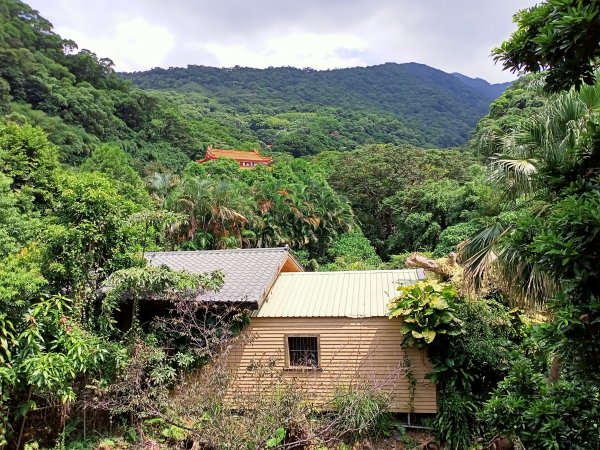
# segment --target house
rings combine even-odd
[[[205,157],[202,160],[196,161],[200,164],[213,160],[216,160],[220,158],[232,159],[236,161],[242,169],[250,169],[254,168],[258,165],[268,165],[272,163],[273,159],[270,157],[266,157],[259,154],[258,150],[247,151],[239,150],[216,149],[211,146],[209,146],[206,151]]]
[[[149,263],[156,265],[165,264],[175,269],[199,272],[221,268],[226,272],[225,283],[220,292],[212,295],[211,300],[217,302],[240,302],[254,310],[247,331],[252,339],[242,340],[228,353],[226,365],[232,377],[231,398],[235,398],[236,393],[253,391],[262,393],[273,388],[273,374],[278,379],[299,385],[318,406],[327,408],[339,387],[374,387],[389,395],[393,412],[436,413],[436,385],[425,379],[432,367],[424,351],[416,348],[402,349],[401,320],[387,318],[387,304],[396,294],[397,286],[413,283],[425,277],[421,270],[389,270],[326,272],[305,272],[286,248],[272,249],[242,249],[214,251],[146,253]],[[272,376],[259,375],[260,369],[268,365]]]

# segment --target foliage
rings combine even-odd
[[[44,132],[38,128],[27,125],[21,126],[10,122],[6,124],[0,124],[0,165],[2,169],[2,173],[11,180],[11,188],[26,198],[31,196],[36,205],[47,205],[51,198],[50,186],[52,182],[51,178],[58,165],[58,149],[49,142]]]
[[[39,219],[28,211],[24,213],[23,209],[27,210],[31,209],[32,197],[24,198],[10,188],[12,180],[4,175],[0,174],[0,210],[4,211],[0,219],[0,256],[5,256],[12,253],[17,253],[35,234],[36,228],[39,224]]]
[[[391,301],[389,318],[400,317],[403,324],[402,331],[405,335],[403,345],[417,345],[421,347],[432,343],[438,334],[456,335],[461,333],[462,322],[455,315],[453,306],[456,295],[454,288],[449,285],[439,285],[429,281],[398,287],[399,296]]]
[[[357,437],[380,437],[386,432],[390,425],[391,417],[388,411],[389,399],[382,394],[375,391],[363,390],[355,388],[346,388],[342,387],[337,390],[333,401],[336,409],[336,415],[342,419],[337,425],[342,433],[349,430]]]
[[[531,74],[522,76],[517,80],[499,97],[490,104],[488,114],[480,119],[474,132],[471,136],[468,145],[473,151],[482,155],[487,158],[494,156],[504,139],[533,116],[540,113],[552,96],[543,91],[543,74]]]
[[[90,283],[99,284],[111,271],[133,264],[133,255],[129,253],[133,244],[138,238],[136,231],[128,227],[126,217],[139,207],[133,203],[121,197],[109,179],[98,173],[83,174],[65,173],[57,177],[57,195],[54,216],[49,222],[45,232],[46,245],[43,254],[42,268],[49,281],[57,289],[62,288],[63,292],[76,293]]]
[[[89,172],[99,172],[104,174],[111,179],[119,194],[125,198],[134,202],[140,205],[145,205],[149,203],[149,198],[145,188],[144,183],[140,177],[129,164],[129,159],[124,151],[114,146],[104,145],[95,149],[90,157],[85,160],[80,167],[82,171]]]
[[[498,220],[497,226],[483,231],[469,240],[464,248],[468,270],[476,279],[487,269],[495,270],[509,285],[521,290],[521,298],[529,299],[529,304],[544,303],[549,307],[555,318],[549,326],[549,333],[546,338],[553,343],[573,376],[587,380],[596,378],[599,333],[596,325],[598,314],[597,287],[591,280],[597,278],[597,241],[595,237],[598,231],[597,205],[598,189],[597,125],[598,85],[582,87],[580,91],[564,93],[556,97],[542,116],[533,118],[524,129],[515,135],[504,161],[516,160],[513,164],[499,167],[496,179],[508,194],[506,203],[526,206],[508,224]]]
[[[336,239],[327,249],[327,258],[335,262],[323,266],[323,270],[362,270],[377,269],[381,264],[381,260],[368,240],[359,229],[343,234]]]
[[[493,391],[506,375],[513,360],[521,358],[523,353],[536,354],[535,344],[527,340],[529,330],[521,313],[516,310],[509,311],[495,300],[459,298],[451,285],[440,286],[432,282],[421,282],[417,284],[399,288],[404,294],[390,304],[390,317],[402,317],[406,336],[403,344],[426,346],[428,355],[432,363],[432,369],[427,377],[440,387],[438,410],[434,423],[435,432],[439,440],[456,449],[469,447],[481,432],[483,425],[477,418],[483,407],[483,402],[490,398]]]
[[[404,250],[411,250],[430,251],[436,248],[443,232],[449,227],[460,224],[464,224],[476,215],[481,208],[485,195],[482,188],[482,181],[480,175],[473,180],[463,184],[448,178],[432,181],[426,181],[422,184],[410,187],[397,193],[384,201],[384,206],[390,208],[393,216],[394,230],[388,240],[388,253],[397,253]]]
[[[567,90],[574,85],[578,90],[584,83],[590,85],[595,83],[594,72],[600,52],[598,45],[600,38],[600,30],[598,26],[598,16],[600,12],[600,7],[595,1],[555,0],[547,0],[527,9],[519,10],[513,18],[518,28],[507,41],[493,51],[494,59],[503,63],[504,68],[512,71],[539,72],[547,69],[546,88],[552,91]]]
[[[468,275],[474,282],[491,273],[511,288],[509,292],[526,306],[549,309],[549,322],[540,329],[537,345],[546,359],[541,365],[537,354],[524,353],[528,358],[515,358],[509,376],[501,382],[485,405],[481,418],[489,426],[488,435],[506,434],[515,443],[527,448],[593,448],[598,439],[598,428],[588,425],[596,422],[600,403],[598,396],[598,286],[592,280],[597,279],[598,189],[598,123],[599,86],[592,71],[596,63],[597,4],[593,2],[569,2],[549,1],[517,14],[518,32],[496,52],[496,57],[504,61],[506,67],[537,71],[547,67],[546,88],[553,91],[576,88],[549,98],[546,108],[521,123],[499,142],[492,180],[503,194],[504,217],[498,215],[491,226],[470,238],[463,247]],[[546,376],[547,362],[552,357],[551,372]]]
[[[308,259],[319,259],[325,257],[327,248],[332,245],[337,237],[350,230],[355,224],[348,204],[333,191],[322,174],[303,161],[279,162],[271,168],[260,167],[251,171],[242,171],[232,161],[220,160],[201,164],[191,163],[186,170],[183,180],[167,197],[167,203],[172,209],[185,215],[187,219],[173,232],[173,239],[186,249],[214,249],[236,247],[272,247],[288,245],[295,250],[306,250],[309,254]]]
[[[538,341],[529,338],[530,330],[519,311],[510,311],[495,301],[479,299],[461,299],[455,303],[455,313],[463,325],[463,333],[453,336],[445,334],[428,346],[428,354],[433,366],[428,378],[437,383],[440,389],[438,411],[434,423],[434,428],[439,440],[456,449],[468,448],[486,428],[487,424],[480,416],[485,401],[491,398],[495,389],[508,373],[513,363],[523,358],[523,354],[537,355]],[[544,367],[547,357],[547,352],[542,357]]]
[[[483,205],[486,194],[482,190],[481,167],[472,155],[458,150],[423,150],[408,146],[389,146],[379,145],[367,147],[340,155],[336,164],[345,168],[328,173],[328,179],[333,188],[348,199],[356,215],[357,220],[366,236],[385,260],[389,255],[412,251],[433,251],[442,231],[449,226],[469,220]],[[317,165],[321,162],[316,158]]]
[[[440,257],[447,256],[449,253],[457,251],[459,245],[476,232],[479,226],[476,219],[465,222],[460,222],[454,225],[449,226],[440,233],[437,244],[433,253],[433,257]]]
[[[518,440],[525,448],[565,448],[590,449],[595,447],[600,438],[600,431],[596,425],[600,419],[600,402],[598,385],[590,382],[561,380],[554,384],[548,384],[546,379],[525,359],[514,364],[508,377],[500,383],[490,399],[486,403],[481,415],[482,422],[486,424],[486,430],[489,435],[504,435],[514,440]]]
[[[186,68],[155,69],[123,75],[139,86],[148,89],[174,90],[201,94],[234,109],[264,143],[297,156],[326,150],[351,148],[361,144],[384,142],[391,143],[409,143],[424,146],[448,147],[463,144],[475,122],[484,112],[490,99],[496,97],[497,85],[483,85],[483,92],[469,84],[474,80],[443,73],[421,64],[387,64],[370,67],[320,71],[287,67],[260,69],[237,67],[224,69],[191,65]]]
[[[75,42],[63,39],[53,31],[51,24],[28,6],[19,0],[7,0],[0,10],[0,84],[5,95],[0,103],[4,112],[9,113],[13,121],[27,121],[43,128],[53,143],[60,145],[60,159],[71,164],[80,163],[101,142],[113,141],[133,156],[135,164],[142,166],[154,161],[179,169],[197,152],[202,142],[212,142],[195,130],[198,120],[191,121],[180,113],[168,96],[160,96],[133,89],[130,84],[114,72],[110,58],[100,58],[89,50],[78,51]]]
[[[600,233],[600,220],[598,216],[600,195],[600,189],[595,179],[591,186],[582,193],[571,195],[558,202],[548,216],[544,227],[538,227],[530,245],[531,252],[538,260],[543,270],[555,279],[561,280],[563,289],[548,305],[557,318],[552,324],[549,339],[560,344],[558,349],[564,360],[569,362],[573,371],[580,377],[587,380],[599,380],[596,368],[600,359],[599,343],[600,339],[600,295],[596,281],[598,276],[598,233]]]
[[[524,122],[504,140],[496,151],[491,181],[503,195],[500,201],[501,209],[512,214],[499,214],[496,219],[486,221],[488,226],[468,240],[463,249],[463,257],[467,264],[467,270],[476,285],[489,269],[502,275],[514,298],[532,304],[550,296],[556,290],[558,279],[542,269],[539,258],[525,251],[535,234],[531,227],[542,218],[550,215],[558,199],[572,194],[570,184],[579,185],[579,192],[593,188],[593,183],[588,183],[589,173],[594,173],[597,163],[595,155],[595,125],[598,121],[596,109],[599,102],[599,85],[583,87],[579,93],[573,91],[558,95],[548,103],[548,108]],[[529,289],[519,291],[521,285]]]
[[[94,398],[86,407],[98,411],[104,411],[116,416],[129,413],[136,426],[141,426],[142,419],[158,417],[181,429],[181,425],[169,416],[170,393],[180,375],[189,369],[196,368],[232,345],[232,340],[245,323],[245,313],[234,306],[228,305],[218,308],[199,300],[198,295],[218,289],[223,281],[223,274],[218,272],[211,274],[191,274],[171,270],[165,267],[135,267],[114,272],[106,284],[108,291],[103,307],[109,310],[123,303],[131,302],[132,316],[130,326],[124,336],[124,343],[114,376],[109,383],[97,379],[93,384]],[[164,315],[143,315],[140,306],[142,299],[146,302],[168,302],[172,309]],[[141,320],[146,317],[147,324]]]
[[[470,448],[478,430],[474,423],[475,416],[478,409],[477,405],[468,394],[458,391],[453,386],[446,386],[440,393],[440,400],[438,406],[438,412],[435,419],[434,425],[438,439],[446,444],[450,449],[457,450]]]

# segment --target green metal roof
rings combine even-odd
[[[397,296],[397,288],[402,285],[412,284],[424,278],[424,271],[417,269],[385,270],[328,272],[311,272],[281,273],[261,307],[253,316],[258,317],[349,317],[354,318],[387,316],[388,310],[387,306],[391,299]]]

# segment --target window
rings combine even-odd
[[[291,368],[305,368],[303,367],[315,368],[319,366],[319,341],[318,336],[287,336],[287,365]]]

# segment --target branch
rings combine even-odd
[[[435,260],[427,258],[417,253],[413,253],[406,261],[406,266],[410,268],[421,268],[427,271],[432,272],[440,276],[444,281],[451,278],[452,274],[448,267],[445,267],[437,263]],[[448,258],[449,267],[450,266],[456,265],[456,254],[451,253]]]

